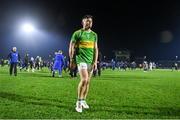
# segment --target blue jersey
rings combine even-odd
[[[9,57],[10,61],[10,63],[18,63],[19,59],[20,61],[20,57],[18,53],[19,52],[11,52],[8,57]]]
[[[64,56],[61,54],[56,54],[55,59],[54,60],[59,62],[63,62]]]
[[[55,69],[61,69],[64,64],[64,56],[61,54],[56,54],[54,61],[53,69],[54,68]]]

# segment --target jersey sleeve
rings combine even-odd
[[[71,38],[71,42],[75,43],[77,41],[78,37],[78,31],[74,32]]]

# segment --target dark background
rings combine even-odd
[[[46,58],[50,54],[59,49],[63,50],[66,55],[68,52],[68,47],[71,36],[73,32],[81,27],[81,18],[86,14],[90,14],[94,16],[94,20],[93,29],[98,35],[99,40],[98,41],[99,47],[103,55],[112,58],[113,56],[113,50],[127,49],[131,51],[133,57],[139,57],[146,56],[150,59],[155,60],[165,60],[174,59],[176,55],[180,55],[180,16],[180,2],[176,1],[155,1],[149,0],[131,1],[129,0],[116,2],[112,1],[90,1],[86,0],[82,1],[42,0],[0,0],[0,58],[5,58],[10,51],[11,47],[16,46],[22,55],[27,51],[32,56],[40,55]],[[21,23],[25,21],[32,21],[39,32],[34,35],[17,37],[17,32]],[[163,32],[171,34],[171,38],[167,40],[162,40],[162,34]]]

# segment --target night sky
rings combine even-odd
[[[109,1],[108,2],[102,1],[101,2],[84,0],[85,1],[79,1],[45,0],[0,0],[0,58],[5,58],[10,51],[11,47],[16,46],[21,54],[28,52],[32,56],[39,55],[45,57],[56,50],[61,49],[67,54],[70,39],[73,32],[81,28],[81,18],[86,14],[91,14],[94,18],[93,30],[98,34],[98,43],[102,54],[110,58],[113,57],[113,50],[127,49],[131,51],[133,57],[140,57],[147,56],[147,58],[154,60],[170,60],[180,55],[180,1],[157,1],[146,1],[148,0],[134,1],[126,0],[117,2]],[[16,35],[20,24],[27,21],[33,23],[38,32],[34,36],[32,35],[27,36],[22,33],[20,37]]]

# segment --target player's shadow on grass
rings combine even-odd
[[[67,101],[65,102],[60,100],[54,99],[39,98],[31,96],[24,96],[11,93],[4,92],[0,92],[0,98],[3,98],[11,101],[22,102],[28,104],[36,105],[47,106],[57,107],[67,109],[70,111],[74,110],[73,109],[72,106],[67,106],[68,105],[72,104],[71,105],[73,104],[71,103],[67,103]]]
[[[103,111],[115,113],[120,114],[122,113],[133,114],[131,115],[136,114],[141,114],[157,116],[163,116],[176,117],[180,118],[180,107],[153,107],[137,106],[126,106],[110,105],[111,106],[105,105],[93,105],[97,107],[98,106],[99,106],[98,109],[98,111]],[[99,109],[99,108],[103,108],[104,109]],[[106,106],[105,108],[103,107]]]

